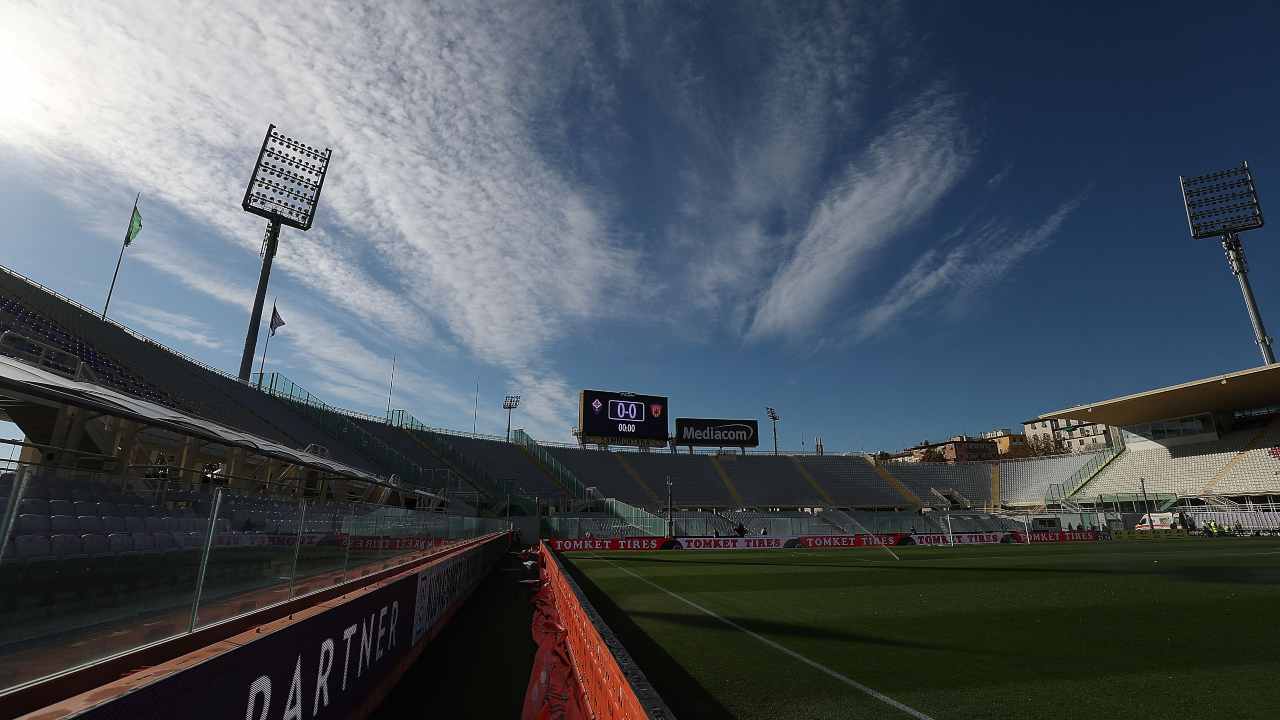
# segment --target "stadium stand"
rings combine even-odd
[[[969,504],[975,506],[988,506],[992,505],[990,465],[983,463],[923,463],[894,462],[886,464],[886,470],[927,505],[934,505],[942,501],[937,495],[947,496],[950,492],[958,493],[960,497],[947,497],[949,504]]]
[[[1075,453],[1066,455],[1003,461],[995,464],[999,477],[1001,504],[1013,506],[1043,506],[1052,485],[1063,485],[1078,471],[1094,458],[1095,453]]]
[[[799,456],[799,462],[831,496],[836,505],[851,507],[902,507],[905,502],[903,497],[887,484],[864,457],[847,455]]]
[[[1136,492],[1140,479],[1145,481],[1148,492],[1190,497],[1210,494],[1231,495],[1258,495],[1277,492],[1280,463],[1270,449],[1280,443],[1280,418],[1263,429],[1247,428],[1224,433],[1214,441],[1167,447],[1146,443],[1139,447],[1128,448],[1104,468],[1076,493],[1077,497],[1088,498],[1100,495]]]

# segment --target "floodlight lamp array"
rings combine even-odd
[[[327,148],[322,151],[284,134],[270,125],[242,203],[244,210],[302,230],[308,230],[312,223],[332,152]]]
[[[503,409],[513,410],[519,406],[521,396],[517,395],[509,396],[504,397],[503,405]]]
[[[1195,239],[1223,237],[1264,226],[1255,184],[1247,162],[1238,167],[1193,177],[1179,177],[1191,235]]]

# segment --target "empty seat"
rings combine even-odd
[[[112,553],[123,553],[132,551],[133,547],[132,534],[124,532],[115,532],[109,534],[107,537],[109,548]]]
[[[113,532],[123,532],[127,529],[123,518],[115,516],[105,516],[101,518],[105,534],[109,534]]]
[[[110,502],[98,502],[96,513],[91,513],[101,516],[113,516],[117,514],[117,512],[115,504]]]
[[[142,518],[134,516],[124,518],[126,530],[131,533],[141,533],[146,532],[146,526]]]
[[[47,515],[25,514],[20,514],[17,519],[16,532],[21,535],[48,535],[51,529],[50,519]]]
[[[79,529],[81,533],[102,533],[105,528],[102,519],[96,515],[82,515],[77,518]]]
[[[45,500],[34,498],[26,497],[19,503],[19,514],[50,515],[49,503]]]
[[[133,544],[133,550],[136,552],[149,552],[154,551],[155,547],[154,537],[148,532],[132,532]]]
[[[146,531],[150,533],[166,532],[170,529],[167,527],[168,523],[164,519],[155,517],[148,517],[144,519]]]
[[[65,500],[53,500],[48,502],[48,514],[55,516],[60,515],[73,516],[79,514],[75,512],[74,505],[71,501]]]
[[[50,547],[53,554],[60,558],[64,558],[81,555],[82,550],[81,537],[76,534],[63,533],[53,535],[50,542]]]
[[[48,537],[44,535],[17,535],[15,542],[15,556],[19,559],[25,560],[46,558],[52,555]]]
[[[179,547],[173,534],[169,532],[158,532],[153,534],[154,544],[156,549],[163,552],[170,552],[175,550]]]
[[[59,514],[51,517],[49,527],[51,532],[57,533],[76,532],[79,527],[75,517],[69,515]]]
[[[98,515],[99,513],[97,507],[99,503],[81,500],[76,500],[74,504],[75,513],[77,516],[82,515]]]
[[[99,534],[85,534],[81,536],[82,554],[92,557],[100,557],[110,555],[111,551],[108,539],[105,535]]]

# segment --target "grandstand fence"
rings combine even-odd
[[[170,637],[189,634],[214,623],[302,597],[470,539],[511,528],[506,521],[326,498],[323,488],[282,485],[255,490],[218,487],[205,491],[185,480],[151,478],[144,484],[124,475],[10,463],[0,477],[0,589],[0,644],[10,649],[0,656],[0,691]]]

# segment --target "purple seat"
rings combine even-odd
[[[18,535],[15,540],[15,555],[18,559],[27,560],[48,558],[52,556],[50,544],[48,537],[44,535]]]
[[[168,532],[158,532],[153,534],[154,545],[157,550],[164,552],[171,552],[178,549],[178,545],[172,533]]]
[[[47,515],[25,514],[21,514],[17,517],[16,532],[21,535],[48,535],[51,528],[50,519]]]
[[[78,531],[79,527],[75,517],[68,515],[60,514],[51,516],[49,527],[51,533],[62,533]]]
[[[105,528],[102,519],[96,515],[82,515],[77,518],[79,528],[82,533],[91,533],[98,534],[104,532]]]
[[[155,543],[152,535],[145,532],[132,532],[133,542],[133,548],[135,552],[151,552],[155,550]]]
[[[19,514],[47,515],[51,515],[48,501],[36,498],[24,497],[19,506]]]
[[[82,555],[82,548],[81,539],[78,534],[69,534],[65,533],[53,535],[50,542],[50,546],[53,554],[60,558],[66,558]]]
[[[131,534],[124,532],[117,532],[108,534],[107,538],[111,553],[126,553],[133,551],[133,542]]]
[[[102,557],[111,555],[111,548],[107,536],[100,534],[85,534],[81,536],[82,550],[83,554],[93,557]]]

